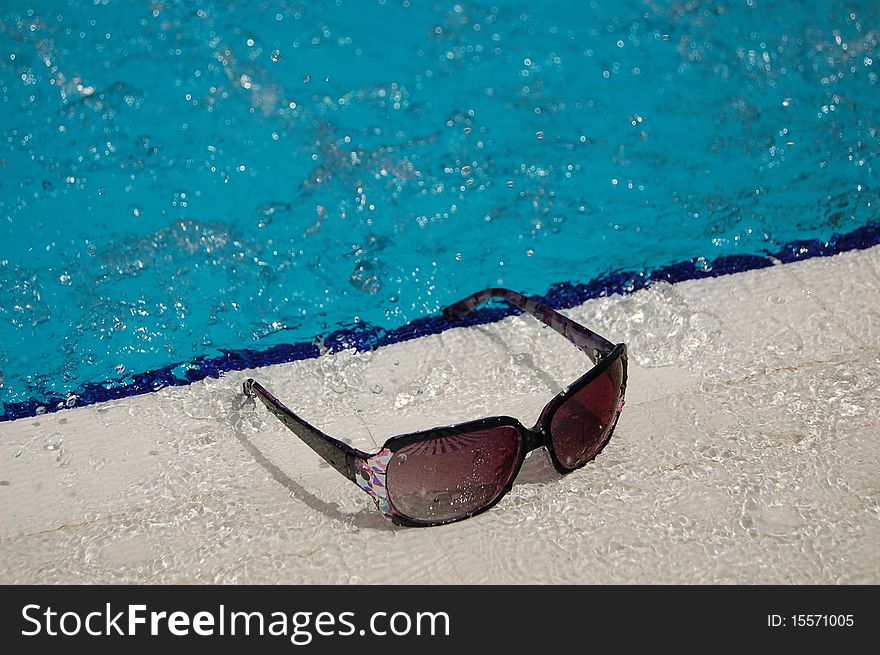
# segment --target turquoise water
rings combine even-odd
[[[86,382],[124,381],[133,374],[222,351],[304,341],[359,321],[394,328],[484,286],[503,285],[538,294],[560,281],[587,281],[610,270],[647,269],[683,259],[772,251],[775,244],[855,229],[876,218],[880,50],[880,10],[874,1],[813,3],[813,9],[768,2],[461,3],[383,2],[71,2],[3,6],[0,48],[0,402],[74,393]]]

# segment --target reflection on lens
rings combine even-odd
[[[478,431],[424,440],[407,445],[395,452],[388,465],[386,483],[390,499],[398,513],[417,521],[440,522],[468,515],[492,503],[501,494],[513,475],[520,455],[520,440],[518,430],[511,426],[501,426]]]
[[[623,360],[619,356],[603,373],[565,401],[557,410],[551,420],[550,431],[553,448],[561,465],[568,469],[574,469],[584,464],[595,456],[606,440],[613,425],[621,397],[621,387],[623,375]]]

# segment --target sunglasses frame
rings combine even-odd
[[[534,426],[528,429],[516,418],[509,416],[493,416],[390,437],[376,454],[365,453],[325,434],[295,414],[256,381],[250,378],[244,382],[243,391],[246,396],[259,398],[268,409],[328,463],[372,497],[379,511],[399,526],[426,527],[442,525],[466,519],[491,509],[511,490],[528,454],[542,447],[546,449],[554,469],[563,476],[583,467],[601,453],[613,435],[623,407],[627,381],[627,346],[623,343],[614,344],[535,300],[506,289],[488,289],[477,293],[445,309],[444,313],[448,318],[459,319],[487,300],[499,298],[534,316],[565,336],[597,364],[547,402]],[[396,451],[414,443],[480,431],[505,426],[516,428],[519,439],[517,461],[505,486],[489,503],[461,515],[441,520],[428,521],[412,518],[398,511],[389,497],[386,482],[388,464]],[[558,410],[566,401],[604,373],[619,358],[622,362],[620,399],[610,428],[599,446],[589,458],[572,468],[563,467],[555,451],[550,431],[552,420]]]

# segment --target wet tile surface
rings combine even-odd
[[[512,414],[530,426],[552,395],[583,372],[588,363],[565,340],[526,317],[450,332],[364,354],[348,353],[237,374],[135,398],[0,425],[0,582],[19,582],[875,582],[880,581],[880,364],[878,303],[880,248],[716,279],[661,286],[629,296],[596,300],[569,312],[585,324],[631,347],[630,393],[616,436],[597,461],[562,479],[535,453],[512,491],[496,508],[472,520],[436,529],[397,529],[377,513],[368,497],[340,477],[263,410],[239,399],[240,381],[251,373],[308,420],[368,451],[395,434],[485,415]]]

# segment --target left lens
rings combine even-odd
[[[395,452],[388,465],[386,483],[389,499],[398,513],[415,521],[430,523],[438,523],[470,515],[497,500],[514,474],[520,458],[521,441],[518,430],[511,426],[500,426],[492,428],[422,440],[406,445]]]
[[[578,468],[594,457],[607,440],[616,417],[621,397],[624,372],[623,358],[618,356],[602,373],[564,401],[558,408],[551,419],[550,430],[552,445],[559,463],[565,468],[571,470]]]

